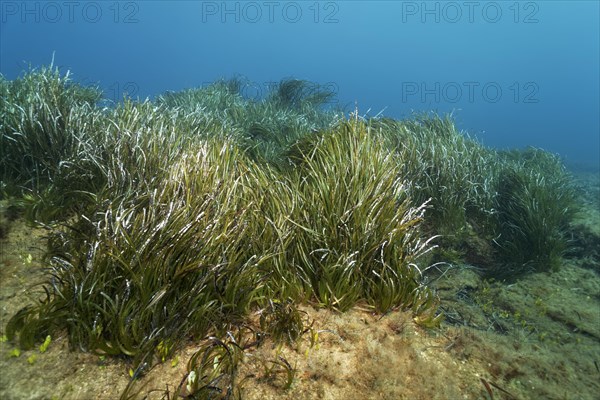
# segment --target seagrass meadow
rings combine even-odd
[[[327,106],[335,94],[318,85],[297,79],[283,79],[262,99],[248,99],[242,94],[243,78],[217,81],[205,87],[165,93],[152,100],[107,103],[97,87],[82,86],[52,65],[27,71],[11,82],[0,76],[1,282],[0,398],[9,399],[155,398],[160,399],[382,398],[593,399],[600,390],[600,214],[598,174],[578,175],[568,171],[558,156],[536,148],[502,151],[489,148],[457,129],[451,115],[417,114],[406,120],[364,116]]]

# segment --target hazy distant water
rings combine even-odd
[[[251,79],[244,92],[249,96],[261,96],[270,82],[292,76],[329,85],[339,93],[335,101],[351,110],[357,103],[361,113],[378,114],[382,109],[385,115],[398,118],[410,115],[411,110],[449,112],[454,110],[459,126],[480,137],[485,144],[500,147],[538,146],[563,155],[569,162],[596,166],[600,163],[599,86],[599,3],[594,1],[480,2],[414,2],[410,1],[382,2],[279,2],[180,2],[142,1],[120,2],[78,2],[4,1],[0,3],[0,72],[12,80],[28,65],[48,64],[55,50],[57,64],[72,70],[79,81],[101,84],[109,98],[120,99],[124,92],[143,98],[163,92],[201,85],[219,78],[241,74]]]

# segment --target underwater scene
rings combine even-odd
[[[599,5],[594,2],[234,2],[92,2],[3,1],[0,12],[0,399],[161,399],[451,399],[600,399],[600,216]]]

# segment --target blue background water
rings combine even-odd
[[[481,139],[484,144],[501,148],[531,145],[559,153],[572,163],[600,165],[599,78],[599,1],[478,2],[347,1],[169,2],[156,1],[50,2],[1,1],[0,73],[12,80],[30,65],[49,64],[55,51],[55,64],[72,71],[80,82],[100,84],[108,97],[119,101],[125,92],[139,98],[152,97],[165,91],[199,86],[223,77],[228,78],[240,74],[251,80],[244,89],[248,97],[261,96],[271,82],[293,76],[328,85],[337,92],[336,102],[352,111],[357,104],[361,114],[377,115],[381,110],[387,116],[402,118],[414,111],[453,112],[460,127]]]

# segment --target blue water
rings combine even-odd
[[[260,97],[272,82],[291,76],[328,85],[337,92],[336,102],[351,111],[357,105],[361,114],[405,117],[416,111],[454,112],[459,127],[480,138],[484,144],[500,148],[534,146],[562,154],[568,162],[600,166],[599,78],[599,1],[478,2],[346,1],[171,2],[153,1],[91,2],[1,1],[0,71],[7,79],[15,79],[27,66],[49,64],[55,52],[55,64],[72,71],[79,82],[100,84],[108,98],[120,100],[125,92],[141,99],[165,92],[203,85],[218,78],[242,75],[250,79],[245,89],[246,95]]]

